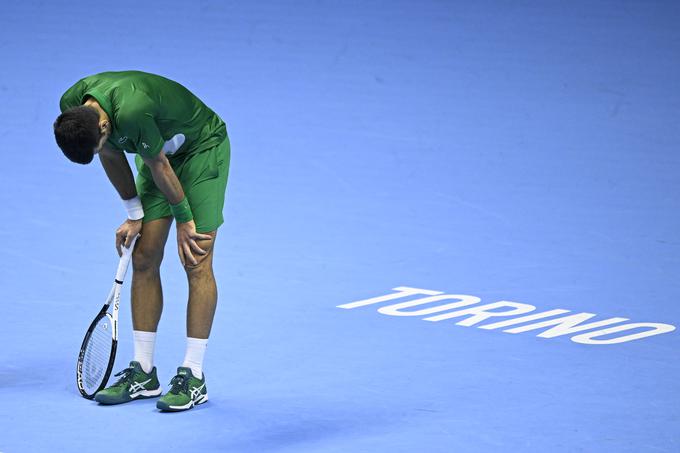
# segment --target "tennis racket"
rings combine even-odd
[[[135,237],[129,248],[122,247],[123,254],[120,259],[113,285],[105,303],[90,325],[83,340],[77,362],[77,387],[84,398],[92,399],[97,392],[105,387],[114,365],[118,338],[118,318],[121,288],[126,274],[137,237]],[[112,306],[112,312],[108,311]]]

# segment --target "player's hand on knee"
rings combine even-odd
[[[195,224],[193,220],[186,222],[177,224],[177,232],[178,250],[181,262],[183,266],[191,265],[195,266],[199,263],[194,255],[206,255],[208,252],[200,247],[196,241],[199,240],[212,240],[212,235],[197,233],[195,228]]]
[[[142,227],[142,220],[133,220],[127,219],[116,231],[116,240],[115,245],[119,256],[122,256],[122,246],[129,248],[132,241],[136,236],[140,234]]]

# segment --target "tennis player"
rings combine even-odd
[[[230,147],[225,124],[220,117],[187,89],[178,83],[157,75],[136,71],[102,73],[83,78],[66,91],[60,101],[61,113],[53,125],[56,142],[68,159],[79,164],[89,164],[97,154],[110,181],[121,197],[129,217],[115,232],[115,245],[120,255],[122,246],[128,246],[136,235],[141,234],[133,253],[132,299],[132,318],[134,330],[134,357],[129,366],[116,375],[120,380],[96,394],[95,400],[102,404],[120,404],[142,398],[158,397],[162,393],[153,359],[157,328],[163,308],[163,297],[159,270],[172,222],[176,221],[178,254],[188,278],[189,294],[187,313],[187,343],[184,361],[171,381],[171,389],[156,402],[160,410],[177,411],[189,409],[208,400],[203,362],[217,302],[217,289],[212,267],[213,251],[217,230],[223,222],[223,211],[230,159]],[[123,151],[136,154],[137,177],[136,181]]]

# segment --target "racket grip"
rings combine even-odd
[[[129,248],[122,246],[122,256],[121,256],[115,278],[116,282],[122,283],[125,277],[134,248],[136,242],[139,236],[136,236],[132,241]]]

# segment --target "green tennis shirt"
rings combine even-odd
[[[156,157],[162,149],[172,161],[182,160],[189,155],[210,149],[224,141],[227,135],[225,124],[219,116],[204,104],[201,100],[180,84],[164,77],[139,71],[122,71],[120,72],[106,72],[86,77],[78,81],[63,94],[60,101],[61,112],[83,104],[88,96],[94,98],[107,114],[112,124],[112,132],[107,144],[116,149],[134,153],[146,158]]]

